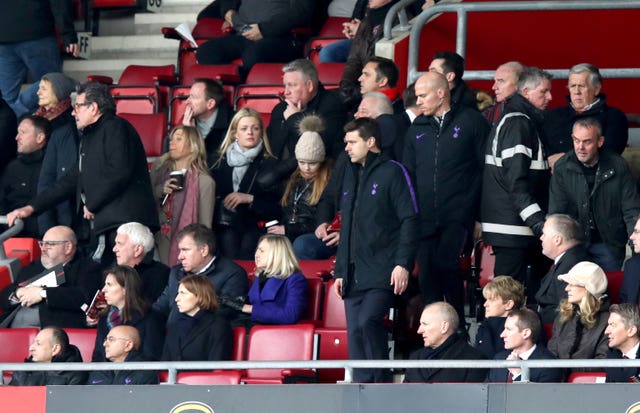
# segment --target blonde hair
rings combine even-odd
[[[204,140],[196,127],[180,125],[175,127],[170,133],[170,141],[177,131],[182,131],[190,148],[190,153],[188,158],[189,166],[193,166],[200,172],[208,173],[208,170],[206,160],[206,149]],[[175,170],[175,163],[170,156],[170,152],[167,152],[160,157],[158,167],[169,166],[171,170]]]
[[[516,309],[524,306],[525,302],[524,286],[518,281],[509,276],[501,275],[502,276],[497,276],[483,288],[482,293],[485,298],[496,297],[494,296],[500,297],[504,303],[512,299],[513,303],[513,308]]]
[[[318,204],[322,194],[328,183],[331,170],[331,161],[327,158],[321,164],[317,174],[312,181],[311,192],[307,194],[305,198],[310,205],[314,205]],[[288,200],[292,191],[294,191],[297,183],[302,177],[299,166],[291,175],[287,183],[281,202],[281,206],[287,206]]]
[[[589,292],[587,291],[585,295],[578,304],[569,303],[568,299],[563,299],[560,304],[560,322],[564,323],[572,319],[574,316],[579,315],[583,325],[589,329],[594,327],[597,321],[596,316],[601,307],[601,301]]]
[[[261,271],[269,277],[285,279],[295,272],[301,272],[300,267],[291,243],[287,237],[282,235],[267,234],[260,237],[258,244],[265,240],[269,246],[269,253],[266,259],[266,266],[263,268],[257,268],[258,271]]]
[[[246,107],[239,110],[232,119],[224,139],[218,151],[219,156],[214,166],[214,167],[218,167],[224,158],[229,147],[233,144],[236,139],[238,124],[240,120],[246,117],[251,117],[258,120],[261,130],[261,137],[263,144],[264,157],[274,157],[274,156],[271,150],[264,122],[260,114],[256,110]]]

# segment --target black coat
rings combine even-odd
[[[392,289],[389,280],[394,267],[398,265],[409,270],[413,268],[417,246],[418,226],[418,207],[407,171],[402,165],[394,161],[389,161],[385,156],[369,152],[363,169],[360,164],[351,164],[345,172],[341,205],[342,219],[335,271],[335,278],[343,278],[343,293],[346,297],[350,291],[363,290],[373,288]],[[354,263],[355,272],[350,274],[349,263]]]
[[[300,135],[298,127],[299,122],[304,116],[312,113],[318,115],[323,121],[325,128],[321,135],[324,143],[327,155],[335,159],[340,152],[344,149],[343,142],[344,133],[342,128],[346,122],[346,113],[343,107],[342,102],[337,92],[332,90],[326,90],[320,84],[316,96],[309,101],[304,111],[291,115],[285,120],[283,114],[287,107],[287,102],[280,102],[274,107],[267,131],[273,153],[280,161],[295,158],[295,146]]]
[[[17,143],[15,139],[17,128],[17,119],[15,113],[2,97],[0,93],[0,176],[2,176],[4,170],[11,160],[16,157]]]
[[[47,298],[36,304],[39,312],[41,326],[53,325],[64,328],[82,328],[86,327],[85,314],[81,309],[82,304],[89,305],[97,290],[101,288],[102,284],[101,270],[98,264],[88,258],[80,257],[77,252],[75,257],[64,266],[65,278],[65,283],[57,287],[47,289]],[[0,306],[6,314],[10,314],[17,307],[8,300],[21,283],[41,273],[45,270],[38,259],[22,269],[18,274],[15,282],[4,288],[0,293]]]
[[[584,172],[574,150],[568,153],[556,162],[549,190],[549,213],[561,213],[570,215],[580,223],[587,243],[591,240],[590,220],[594,221],[603,243],[609,247],[611,254],[622,262],[625,252],[625,247],[640,213],[640,197],[637,192],[635,180],[631,174],[628,163],[620,156],[608,150],[600,150],[594,186],[590,192]]]
[[[81,210],[81,198],[79,194],[84,193],[88,210],[95,214],[93,234],[99,234],[115,229],[125,222],[138,222],[150,228],[153,232],[159,228],[158,218],[150,181],[145,151],[138,134],[131,124],[122,118],[106,112],[94,123],[84,128],[80,135],[80,160],[82,171],[77,166],[69,172],[50,189],[40,194],[28,204],[34,207],[36,213],[53,207],[63,200],[76,195],[76,212]]]
[[[98,370],[90,372],[87,384],[92,385],[132,385],[155,384],[159,383],[157,372],[150,370],[117,370],[113,371],[105,370]],[[142,362],[149,360],[136,350],[132,350],[126,357],[125,362]]]
[[[55,385],[81,385],[86,383],[87,375],[87,371],[16,371],[13,375],[12,379],[9,385],[14,386],[32,386]],[[82,363],[82,358],[79,349],[74,345],[70,344],[64,352],[53,357],[51,363],[58,363],[75,362]],[[25,359],[25,363],[33,363],[30,356],[28,359]]]
[[[558,279],[559,275],[568,273],[570,269],[578,263],[584,261],[591,261],[591,256],[582,244],[578,244],[566,251],[557,264],[553,266],[542,279],[539,289],[535,296],[536,301],[539,307],[538,311],[540,315],[543,324],[549,324],[553,323],[558,313],[557,311],[561,300],[568,297],[565,290],[567,283]]]
[[[605,368],[606,372],[606,382],[622,382],[626,383],[630,382],[630,378],[633,377],[637,380],[640,380],[640,367],[626,367],[622,368]],[[607,359],[622,359],[623,357],[621,350],[616,349],[611,349],[607,355]],[[636,355],[636,360],[640,358],[640,347]]]
[[[202,311],[195,316],[196,319],[192,329],[185,335],[180,334],[185,322],[186,315],[181,315],[177,322],[168,326],[166,339],[161,360],[172,361],[219,361],[230,360],[232,355],[233,335],[230,324],[225,318],[214,312]]]
[[[144,257],[144,260],[134,267],[138,273],[142,282],[142,291],[145,298],[151,303],[155,302],[165,289],[166,288],[170,271],[170,267],[158,261],[153,260],[153,250]]]
[[[218,151],[222,142],[223,141],[234,114],[233,108],[228,105],[224,100],[218,107],[218,109],[215,121],[211,129],[205,138],[205,144],[207,156],[207,164],[211,167],[219,157]]]
[[[556,368],[539,368],[535,369],[531,369],[529,380],[531,382],[538,382],[542,383],[547,382],[553,382],[557,383],[562,381],[562,369]],[[486,381],[492,383],[507,383],[509,371],[505,368],[495,368],[490,370]],[[556,357],[545,347],[539,344],[527,360],[555,359]],[[504,351],[499,353],[495,356],[494,360],[506,360],[511,351]],[[520,381],[521,376],[514,378],[514,382]]]
[[[545,113],[544,130],[544,143],[548,155],[573,151],[573,145],[571,136],[573,125],[577,120],[589,117],[594,117],[599,120],[602,126],[602,131],[605,138],[604,148],[609,149],[619,154],[623,152],[627,144],[628,138],[628,122],[626,116],[621,110],[611,107],[606,104],[606,96],[602,93],[597,98],[601,99],[588,110],[578,114],[570,104],[569,105],[549,110]],[[569,96],[566,100],[570,101]]]
[[[162,315],[153,310],[149,310],[143,317],[139,314],[134,314],[132,320],[121,324],[135,327],[139,333],[141,341],[140,352],[149,360],[159,360],[162,354],[163,345],[165,333],[165,321]],[[103,316],[98,322],[96,338],[91,362],[106,362],[105,349],[103,344],[110,330],[107,320],[107,316]]]
[[[416,368],[414,369],[407,369],[404,381],[406,383],[462,383],[469,382],[473,383],[484,382],[487,373],[487,369],[444,368]],[[485,358],[480,352],[467,343],[466,339],[460,335],[454,334],[448,338],[445,342],[435,349],[424,347],[412,353],[410,357],[411,360],[481,360]]]
[[[489,125],[479,112],[463,106],[455,106],[445,114],[441,125],[433,116],[418,116],[406,134],[403,161],[413,180],[420,206],[420,222],[421,236],[432,236],[439,227],[455,223],[461,224],[465,227],[470,227],[479,215],[479,209],[481,182],[481,173],[484,163],[484,145],[490,130]]]
[[[455,87],[451,91],[451,104],[455,106],[462,106],[478,111],[477,100],[475,94],[468,86],[464,80],[460,79]]]
[[[634,253],[631,258],[626,261],[624,265],[624,275],[622,285],[620,291],[620,303],[631,303],[636,304],[639,302],[640,294],[640,255]]]
[[[20,154],[16,159],[12,160],[6,168],[0,183],[0,214],[5,215],[15,209],[20,208],[28,204],[29,200],[37,194],[38,182],[45,152],[43,148],[27,154]],[[24,228],[18,235],[25,237],[39,238],[37,217],[34,216],[24,219]]]
[[[475,347],[488,359],[492,359],[499,353],[505,351],[504,345],[504,341],[500,336],[504,329],[506,317],[489,317],[484,319],[478,327],[477,334],[476,332]]]

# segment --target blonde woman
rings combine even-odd
[[[568,298],[561,301],[559,314],[554,321],[552,337],[549,342],[548,349],[560,359],[583,359],[606,358],[608,350],[608,339],[604,332],[607,326],[609,302],[605,293],[607,289],[607,279],[605,273],[598,265],[591,262],[584,261],[577,264],[566,274],[560,275],[558,279],[567,283],[566,289]]]
[[[159,255],[162,262],[170,266],[178,264],[178,249],[176,236],[179,230],[192,223],[200,223],[211,228],[215,203],[215,182],[209,173],[206,164],[206,154],[204,142],[197,128],[189,126],[177,126],[170,132],[169,149],[153,166],[151,172],[151,179],[160,219],[161,229],[155,237]],[[171,172],[185,171],[184,177],[170,176]]]
[[[218,245],[222,255],[234,259],[251,259],[261,231],[259,224],[280,218],[281,211],[278,202],[278,191],[271,188],[264,188],[257,183],[259,176],[275,168],[276,160],[272,154],[262,118],[258,112],[249,108],[243,108],[238,111],[231,121],[227,134],[220,147],[218,159],[211,170],[217,184],[216,197],[218,201],[214,221],[215,231],[218,241]]]
[[[301,272],[290,241],[285,236],[268,234],[261,237],[255,253],[256,272],[257,276],[248,292],[249,304],[242,305],[242,312],[250,314],[252,322],[262,324],[296,324],[303,316],[307,306],[307,280]]]

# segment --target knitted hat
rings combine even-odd
[[[52,84],[53,90],[58,100],[61,101],[69,97],[76,89],[77,81],[61,73],[48,73],[43,76],[40,80],[48,80]]]
[[[321,118],[316,115],[307,115],[299,122],[299,128],[301,135],[295,147],[295,155],[297,160],[312,162],[323,162],[325,159],[325,148],[320,134],[324,129],[324,125]]]
[[[568,273],[558,276],[558,280],[564,281],[572,285],[582,286],[590,293],[598,299],[607,289],[608,282],[605,272],[596,264],[592,262],[584,261],[576,264]]]

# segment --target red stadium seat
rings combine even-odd
[[[39,259],[41,255],[41,251],[39,247],[38,242],[35,238],[19,238],[15,237],[6,240],[3,245],[4,245],[5,251],[8,258],[15,258],[19,259],[21,264],[23,267],[35,260]]]
[[[307,278],[308,291],[306,315],[302,322],[310,322],[316,325],[320,323],[323,305],[324,287],[324,282],[319,278]]]
[[[248,75],[245,83],[250,85],[269,84],[282,84],[283,71],[282,73],[283,63],[256,63],[251,69]]]
[[[64,329],[69,337],[69,342],[77,347],[80,351],[83,362],[91,362],[96,339],[97,331],[95,328],[86,329],[78,328],[66,328]]]
[[[129,121],[139,134],[144,147],[148,162],[152,162],[162,154],[162,147],[163,141],[167,133],[167,117],[165,113],[147,114],[132,114],[124,113],[119,115]]]
[[[180,384],[197,385],[231,385],[240,384],[241,372],[234,370],[220,370],[214,371],[182,372],[178,373],[176,382]]]
[[[306,278],[316,278],[329,279],[332,277],[331,272],[336,264],[332,258],[325,260],[299,260],[300,267],[302,272]]]
[[[284,88],[282,84],[264,85],[249,85],[245,84],[237,87],[236,96],[233,108],[237,111],[244,107],[249,107],[259,112],[265,124],[268,125],[270,120],[272,110],[276,105],[284,100]]]
[[[544,323],[543,326],[546,337],[547,342],[550,340],[553,334],[553,323]]]
[[[347,360],[348,356],[347,333],[346,329],[340,328],[328,328],[322,327],[315,330],[319,338],[318,357],[319,360]],[[317,369],[318,383],[335,383],[340,380],[344,380],[344,369]]]
[[[346,329],[346,318],[343,299],[338,298],[334,292],[334,280],[330,280],[326,286],[326,292],[324,302],[324,308],[322,322],[322,327],[331,328]]]
[[[574,372],[570,374],[570,375],[567,381],[570,383],[604,383],[606,378],[606,372]]]
[[[608,284],[608,291],[610,302],[613,304],[620,304],[620,292],[624,276],[624,271],[610,271],[606,273]]]
[[[38,329],[34,328],[0,328],[0,362],[5,363],[22,363],[29,355],[29,348],[38,333]],[[12,372],[4,371],[4,375],[3,380],[6,382],[10,381]]]
[[[164,110],[168,103],[169,90],[170,86],[177,83],[175,72],[175,64],[156,66],[130,65],[125,68],[121,75],[117,85],[111,86],[112,90],[112,95],[116,101],[118,113],[126,112],[131,113],[152,113]],[[109,80],[105,77],[94,77],[87,78],[94,80]],[[140,101],[139,106],[133,102]],[[152,106],[155,99],[155,107]],[[151,106],[153,111],[149,112]]]
[[[247,360],[253,361],[266,360],[312,360],[314,356],[314,326],[310,324],[266,326],[259,325],[252,327],[249,337]],[[243,382],[249,384],[269,384],[290,383],[298,381],[315,381],[315,371],[308,369],[287,369],[283,370],[275,369],[248,369],[242,378]]]
[[[317,66],[319,78],[323,85],[327,86],[334,85],[338,85],[342,77],[344,71],[345,65],[344,63],[319,63],[315,65]]]
[[[142,86],[116,86],[108,88],[116,105],[116,114],[124,113],[147,114],[158,113],[158,102],[160,98],[160,93],[158,87],[154,85]]]
[[[233,328],[233,339],[232,360],[241,361],[245,359],[246,343],[246,328],[238,326]]]
[[[249,280],[253,280],[255,277],[255,272],[256,268],[255,261],[251,260],[234,260],[234,262],[245,270],[249,279]]]
[[[347,39],[343,36],[338,37],[317,37],[310,39],[307,43],[305,47],[305,56],[310,60],[317,65],[320,63],[319,52],[325,47],[330,44]]]
[[[11,274],[11,273],[8,267],[4,266],[0,266],[0,290],[1,290],[12,283]],[[0,313],[1,315],[1,310]]]
[[[318,34],[318,37],[340,37],[344,38],[344,34],[342,32],[343,28],[342,24],[351,20],[350,18],[344,17],[330,17],[324,22],[323,26]]]

